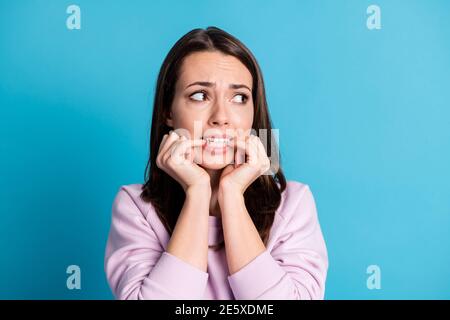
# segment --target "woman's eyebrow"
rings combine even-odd
[[[186,89],[191,86],[198,85],[208,87],[214,87],[215,85],[215,83],[204,81],[197,81],[188,85],[185,89]],[[251,89],[246,85],[242,84],[230,84],[229,87],[231,89],[237,89],[244,88],[248,89],[251,93]]]
[[[252,90],[247,86],[243,84],[231,84],[228,86],[232,89],[237,89],[244,88],[248,89],[251,93]]]

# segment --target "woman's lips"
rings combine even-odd
[[[223,138],[205,137],[207,138],[203,138],[207,141],[203,146],[203,150],[210,152],[215,154],[213,155],[222,154],[226,152],[227,152],[228,148],[232,148],[232,138]]]

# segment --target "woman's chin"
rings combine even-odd
[[[229,163],[221,163],[223,164],[217,163],[201,163],[203,164],[199,164],[199,166],[205,169],[214,170],[220,170],[226,167]]]

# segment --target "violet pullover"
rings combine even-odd
[[[105,269],[108,282],[116,299],[185,299],[246,300],[261,299],[323,299],[328,265],[327,251],[319,223],[314,198],[308,185],[293,181],[288,181],[280,205],[276,211],[266,250],[234,274],[229,274],[224,247],[218,251],[209,248],[207,273],[165,251],[170,237],[151,204],[140,200],[141,184],[134,184],[121,187],[117,194],[112,207],[112,218],[105,256]],[[209,244],[213,245],[223,240],[221,218],[209,215]]]

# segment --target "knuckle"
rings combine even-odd
[[[168,161],[169,157],[167,153],[161,158],[161,164],[164,165],[168,163]]]
[[[175,163],[174,159],[175,158],[171,157],[167,159],[166,162],[168,166],[172,167]]]

